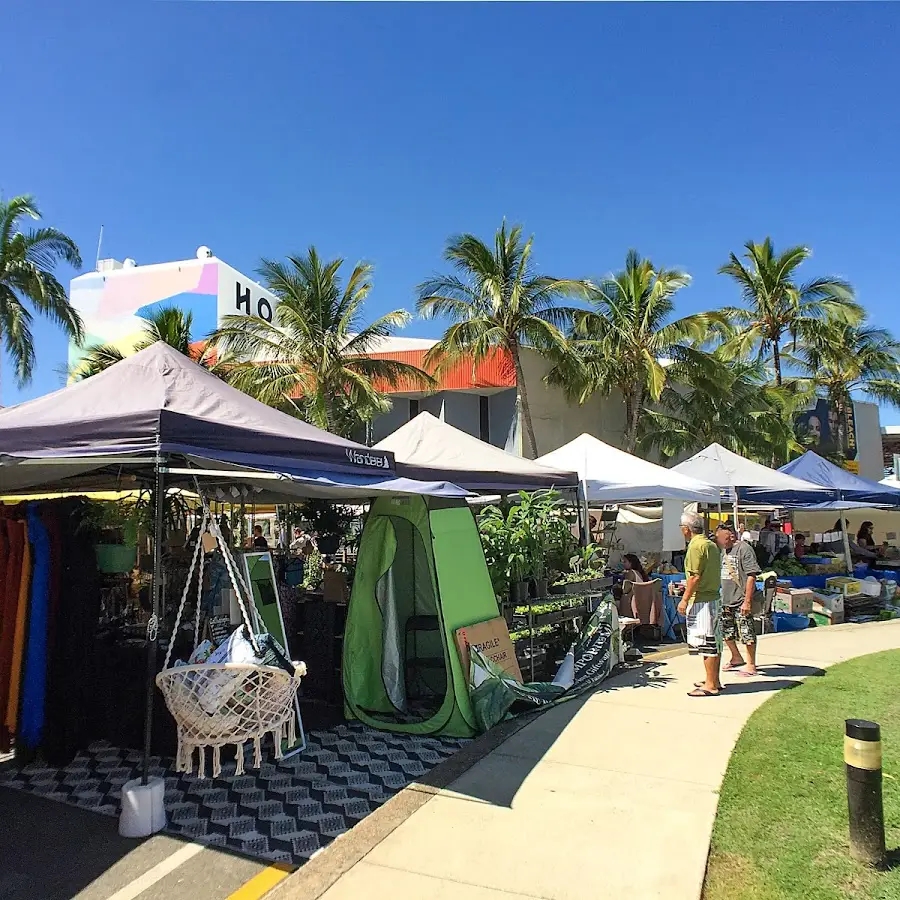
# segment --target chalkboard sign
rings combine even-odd
[[[233,630],[230,620],[230,615],[222,615],[210,616],[208,620],[208,627],[211,640],[218,646],[228,639]]]

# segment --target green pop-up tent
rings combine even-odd
[[[453,637],[458,628],[495,618],[499,614],[473,513],[464,500],[416,496],[377,499],[370,510],[361,538],[344,639],[343,660],[343,686],[347,712],[353,717],[376,728],[419,734],[441,734],[466,738],[476,732],[467,684]]]

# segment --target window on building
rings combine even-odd
[[[489,396],[480,396],[480,431],[479,436],[482,441],[490,443],[490,427],[489,404]]]
[[[420,410],[420,400],[416,398],[410,398],[409,401],[409,420],[411,420],[419,414]]]

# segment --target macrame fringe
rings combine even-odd
[[[206,757],[205,750],[205,746],[201,745],[198,748],[198,779],[205,779],[206,776],[205,771]]]
[[[241,741],[235,744],[236,750],[236,766],[235,775],[238,776],[245,774],[244,757],[244,752],[245,742]]]
[[[282,743],[282,725],[278,724],[272,731],[272,735],[274,746],[274,758],[277,760],[283,758]]]
[[[290,747],[293,747],[296,743],[296,722],[294,713],[292,712],[287,721],[287,742]]]
[[[261,741],[261,735],[256,735],[253,740],[254,742],[254,768],[259,769],[262,764]]]
[[[217,778],[221,773],[221,749],[219,745],[214,745],[212,749],[212,777]]]

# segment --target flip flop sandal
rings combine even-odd
[[[749,672],[744,670],[734,671],[735,675],[747,678],[755,677],[761,673],[757,672]]]
[[[703,688],[705,682],[698,682],[694,683],[694,688]],[[720,688],[720,692],[725,690],[727,686],[727,685],[722,684]]]
[[[747,664],[744,660],[739,663],[734,664],[730,663],[726,664],[722,667],[722,671],[731,671],[739,668]]]
[[[694,690],[689,692],[688,692],[687,696],[692,697],[713,697],[719,695],[720,691],[712,692],[702,688],[698,688]]]

